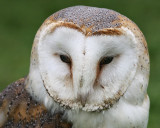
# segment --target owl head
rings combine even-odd
[[[122,100],[131,104],[142,104],[147,94],[147,89],[149,74],[149,58],[146,41],[142,33],[135,23],[134,23],[126,17],[112,10],[107,9],[83,6],[77,6],[71,7],[59,11],[47,18],[39,29],[35,37],[31,54],[30,70],[26,84],[26,88],[34,98],[45,104],[48,109],[56,110],[54,109],[64,109],[81,110],[87,112],[100,112],[111,108]]]

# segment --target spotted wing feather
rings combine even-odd
[[[71,124],[62,119],[63,113],[58,113],[52,114],[48,111],[46,109],[43,105],[34,100],[25,89],[25,83],[24,85],[25,78],[23,78],[11,84],[1,93],[0,94],[0,119],[1,119],[0,123],[0,127],[3,128],[8,128],[13,127],[11,128],[16,128],[21,127],[19,128],[28,127],[32,128],[34,127],[53,128],[70,128],[71,126]]]

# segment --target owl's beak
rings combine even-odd
[[[81,91],[81,87],[82,89],[84,85],[84,78],[82,74],[80,81],[79,82],[80,91],[79,89],[79,91],[78,98],[77,96],[78,101],[80,101],[83,107],[85,106],[87,99],[87,98],[89,94],[90,93],[84,93]]]
[[[87,64],[89,63],[85,64],[82,67],[74,68],[73,73],[73,84],[75,96],[78,102],[81,102],[82,106],[86,106],[85,105],[87,102],[87,100],[89,96],[93,91],[93,87],[96,79],[96,73],[97,71],[92,69],[96,69],[96,63],[95,65],[93,64]]]
[[[78,99],[81,103],[83,107],[85,106],[89,93],[88,94],[82,95],[83,94],[79,95]]]

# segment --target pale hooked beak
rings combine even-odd
[[[73,84],[75,96],[78,102],[81,102],[82,106],[86,106],[85,105],[87,102],[87,100],[89,96],[89,94],[93,92],[93,87],[95,83],[96,77],[97,76],[96,73],[98,72],[92,69],[97,69],[95,67],[97,66],[95,65],[91,64],[93,65],[85,66],[87,65],[83,66],[80,70],[80,68],[79,66],[77,70],[76,68],[73,72],[74,73],[73,78],[74,76],[73,81],[74,79]],[[75,71],[78,70],[80,71]]]

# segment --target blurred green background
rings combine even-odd
[[[7,85],[16,80],[28,74],[29,69],[30,53],[32,45],[33,40],[37,30],[45,19],[53,13],[59,10],[70,6],[79,5],[84,5],[100,7],[112,9],[117,11],[131,19],[138,25],[144,34],[148,43],[149,50],[150,54],[151,66],[151,72],[149,85],[148,92],[150,97],[151,103],[149,123],[148,128],[160,128],[160,99],[159,101],[160,93],[160,72],[159,68],[160,64],[160,11],[160,0],[98,0],[38,0],[0,0],[0,91],[4,89]]]

